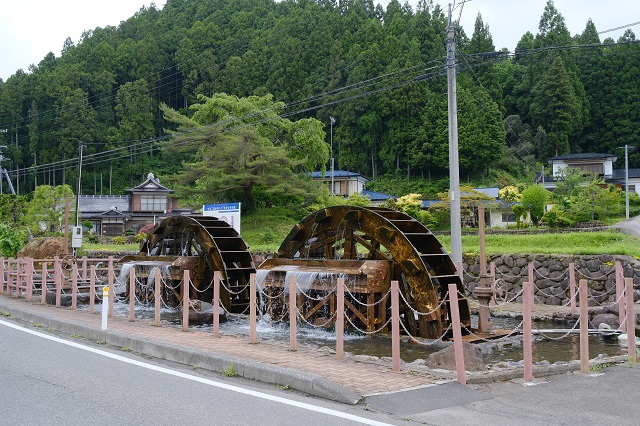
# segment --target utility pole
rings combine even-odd
[[[629,200],[629,187],[628,166],[628,145],[625,145],[625,186],[626,200],[625,198],[626,204],[626,219],[629,219],[630,215]]]
[[[79,148],[78,172],[76,190],[76,198],[75,227],[79,226],[79,201],[81,189],[81,172],[82,168],[83,150],[83,143],[80,141]]]
[[[2,183],[3,185],[2,176],[6,177],[7,182],[12,194],[16,196],[16,193],[13,186],[9,175],[7,170],[6,169],[2,164],[2,163],[4,159],[3,153],[2,151],[7,148],[7,147],[3,145],[1,146],[0,147],[0,194],[2,194]]]
[[[624,149],[625,151],[625,191],[626,213],[626,219],[629,219],[630,215],[629,200],[629,188],[628,165],[628,150],[629,148],[633,148],[633,146],[626,145],[623,147],[618,147],[618,149]]]
[[[331,178],[331,194],[332,198],[333,198],[335,194],[334,183],[334,167],[333,144],[333,125],[336,121],[334,117],[330,115],[330,146],[331,156],[330,160]]]
[[[450,212],[452,259],[455,265],[462,262],[461,214],[460,209],[459,163],[458,154],[458,135],[457,112],[456,85],[455,42],[455,30],[452,19],[452,5],[449,3],[448,16],[447,41],[447,66],[448,88],[448,113],[449,135],[449,158],[450,192],[449,196],[450,202]]]
[[[81,177],[83,154],[83,142],[79,142],[79,149],[78,170],[77,183],[76,188],[75,225],[76,228],[79,226],[80,213],[79,210],[79,202],[81,191]],[[76,258],[77,250],[77,246],[73,243],[73,253],[74,263]],[[75,234],[76,230],[74,227],[74,232],[72,238],[75,238]]]

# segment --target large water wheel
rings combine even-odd
[[[215,270],[220,272],[222,281],[220,296],[224,307],[230,312],[243,312],[247,309],[249,301],[249,274],[257,272],[246,244],[234,228],[227,223],[214,217],[192,215],[190,216],[171,216],[161,221],[148,237],[144,256],[137,256],[136,259],[149,260],[153,259],[162,262],[168,262],[182,269],[189,269],[194,287],[191,291],[191,297],[210,302],[213,298],[213,288],[212,283]],[[175,284],[171,287],[176,297],[180,297]],[[181,278],[180,274],[170,277],[174,282]]]
[[[401,290],[407,303],[402,306],[402,319],[412,334],[427,338],[440,338],[449,324],[448,305],[446,301],[449,283],[455,283],[460,293],[465,294],[462,282],[450,257],[438,240],[424,225],[406,214],[390,209],[375,207],[334,206],[316,211],[294,226],[278,250],[276,257],[289,259],[384,260],[390,263],[391,279],[399,281]],[[462,323],[465,327],[470,328],[470,314],[467,300],[462,297],[459,302]],[[429,315],[416,315],[414,311],[427,314]]]

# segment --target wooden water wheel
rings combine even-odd
[[[448,284],[455,283],[460,294],[464,294],[463,284],[450,257],[438,240],[424,225],[406,214],[390,209],[375,207],[335,206],[316,211],[295,225],[281,245],[275,257],[302,260],[324,259],[345,260],[383,260],[389,262],[392,280],[398,280],[405,302],[401,309],[402,319],[411,335],[429,338],[441,338],[449,323],[448,302],[442,303],[447,296]],[[466,298],[460,297],[459,306],[463,326],[470,328],[470,313]],[[428,314],[418,316],[415,311]],[[374,293],[380,298],[382,293]],[[381,283],[370,283],[377,286]]]

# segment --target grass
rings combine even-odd
[[[247,244],[252,252],[276,251],[279,247],[294,225],[298,223],[302,218],[297,217],[296,213],[286,208],[280,207],[267,208],[259,209],[247,215],[242,217],[241,235]]]
[[[238,375],[238,373],[233,363],[231,363],[227,369],[223,371],[222,375],[223,374],[226,377],[234,377]]]
[[[501,234],[486,235],[486,255],[499,254],[521,254],[525,253],[546,254],[591,255],[603,254],[624,255],[640,258],[640,245],[637,238],[615,231],[604,231],[600,232],[587,232],[552,234],[509,235]],[[463,236],[462,241],[463,252],[471,254],[479,254],[479,236]],[[438,236],[439,241],[450,253],[451,245],[449,236]]]
[[[140,247],[139,244],[126,244],[122,245],[114,244],[100,244],[98,243],[94,244],[83,241],[82,250],[83,252],[100,251],[112,252],[135,251],[139,251]]]

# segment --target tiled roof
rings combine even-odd
[[[623,180],[624,182],[625,176],[625,169],[614,169],[613,172],[612,176],[612,180]],[[638,168],[631,168],[629,169],[628,170],[628,174],[629,178],[640,178],[640,169]]]
[[[349,171],[341,170],[334,170],[333,175],[334,179],[337,178],[361,177],[369,182],[369,179],[359,173]],[[312,179],[318,179],[322,178],[322,173],[319,171],[315,171],[311,173]],[[331,171],[327,170],[324,175],[324,178],[331,178]]]
[[[133,188],[128,189],[124,192],[160,192],[173,193],[174,191],[160,184],[159,179],[155,177],[153,173],[149,173],[145,181],[139,185]]]
[[[79,201],[79,208],[83,213],[103,213],[113,209],[115,209],[121,212],[130,212],[131,208],[130,204],[131,196],[127,195],[81,195]]]
[[[549,162],[556,160],[575,160],[594,159],[615,158],[615,155],[599,153],[577,153],[575,154],[568,154],[551,158],[549,158]]]
[[[369,190],[365,189],[359,193],[363,196],[367,196],[371,201],[385,201],[389,199],[392,199],[397,200],[397,197],[392,195],[382,193]]]

